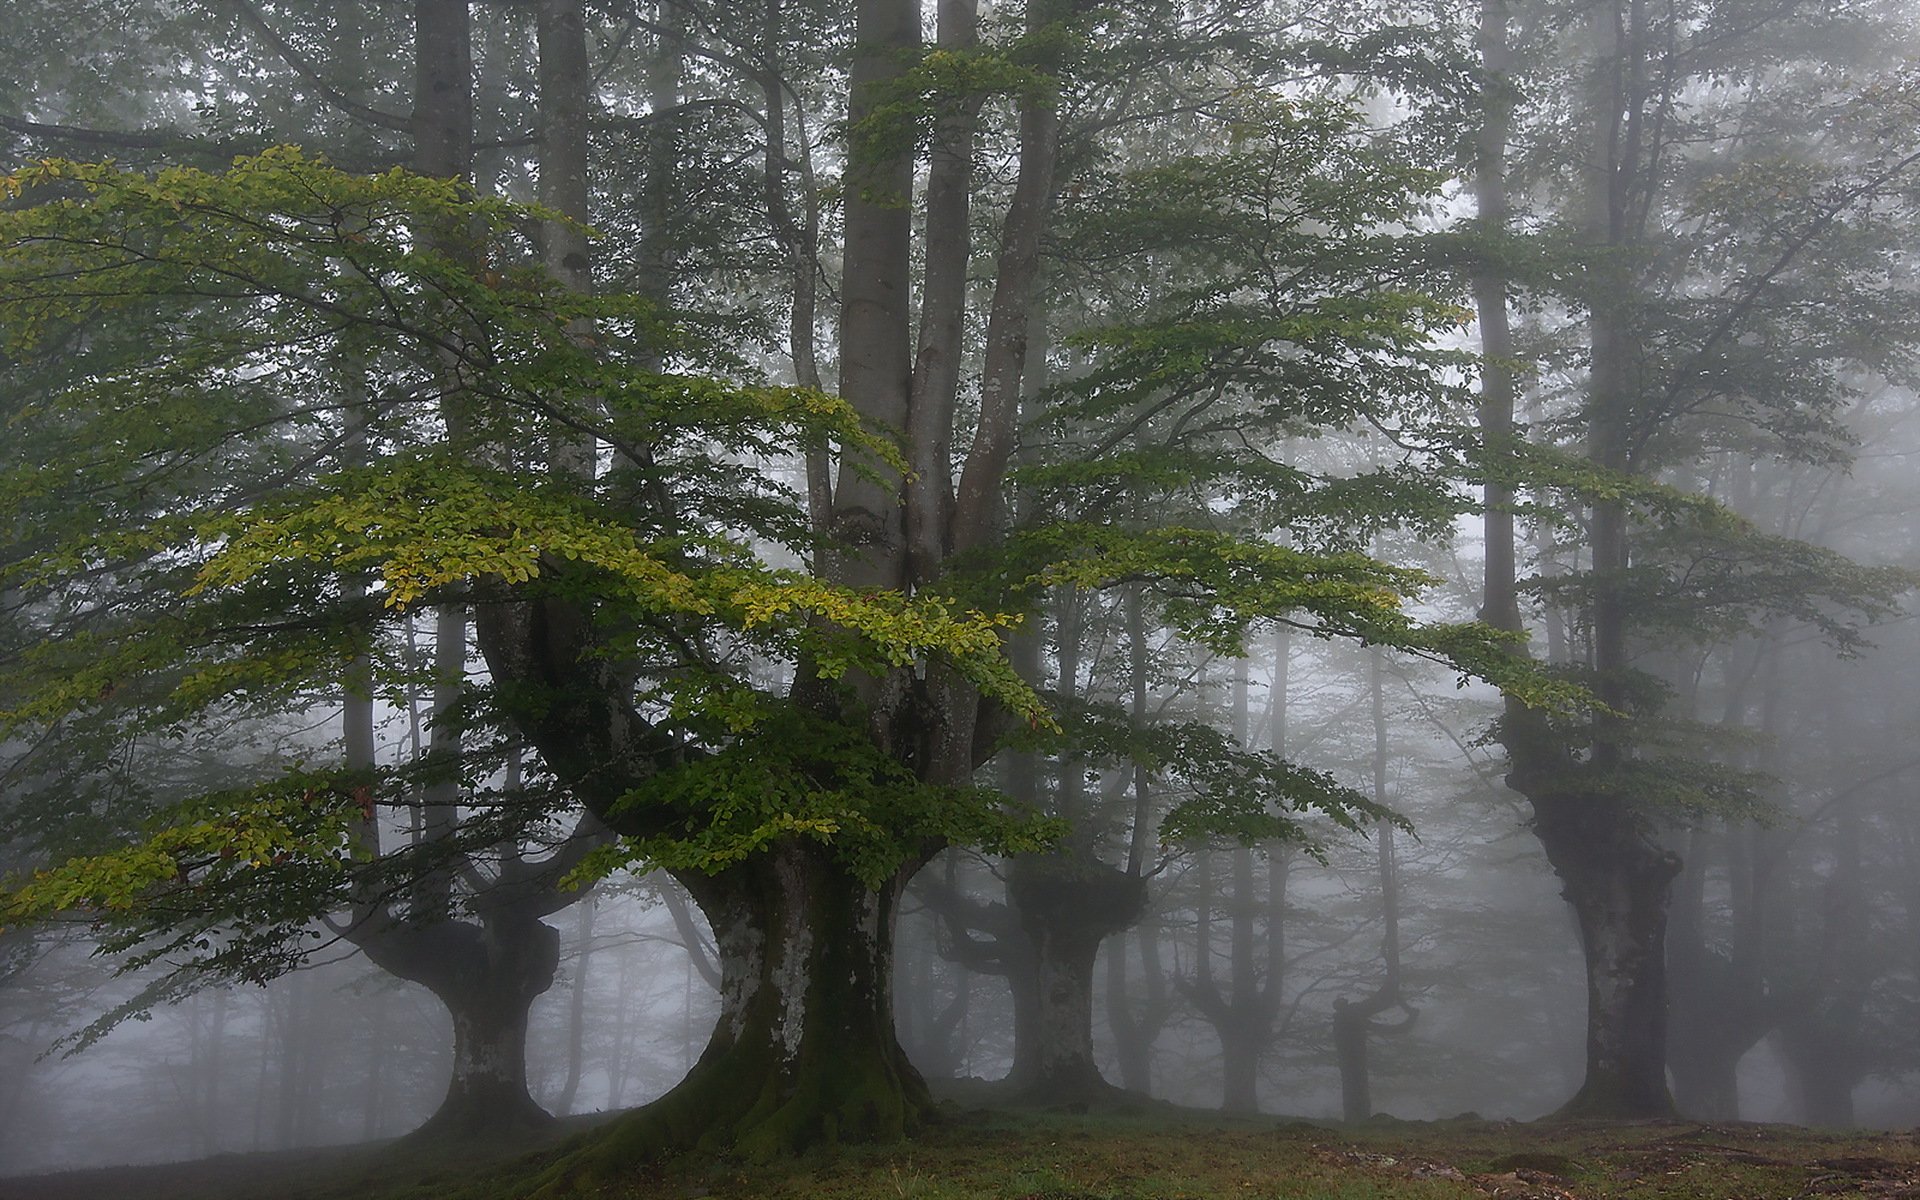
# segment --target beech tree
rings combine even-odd
[[[719,945],[723,1015],[705,1054],[681,1086],[555,1167],[558,1177],[617,1171],[634,1156],[705,1144],[764,1154],[825,1140],[898,1137],[924,1121],[931,1099],[895,1040],[889,996],[893,918],[905,880],[945,844],[1038,852],[1061,830],[977,787],[973,775],[1021,728],[1044,737],[1056,721],[1000,643],[1050,592],[1140,587],[1169,629],[1218,653],[1238,653],[1251,627],[1277,622],[1435,657],[1547,700],[1565,699],[1484,628],[1416,622],[1403,604],[1429,577],[1374,561],[1337,537],[1277,545],[1276,530],[1334,527],[1356,493],[1380,520],[1446,521],[1444,490],[1391,472],[1365,488],[1225,455],[1238,431],[1397,420],[1399,405],[1437,405],[1456,357],[1429,346],[1458,310],[1427,293],[1374,225],[1403,213],[1407,189],[1341,105],[1259,97],[1240,110],[1236,154],[1105,185],[1082,219],[1136,215],[1153,188],[1192,179],[1193,212],[1228,197],[1203,260],[1237,269],[1101,315],[1070,383],[1033,401],[1061,429],[1162,427],[1169,446],[1126,458],[1124,432],[1050,461],[1056,497],[1025,522],[1008,512],[1048,235],[1068,211],[1063,114],[1100,64],[1084,52],[1117,16],[1035,1],[992,41],[960,2],[941,8],[941,47],[926,53],[910,0],[862,0],[853,31],[841,219],[837,392],[769,384],[650,295],[592,290],[581,232],[580,102],[578,5],[541,9],[544,210],[474,194],[469,6],[425,0],[415,10],[411,173],[352,176],[282,148],[213,174],[176,166],[151,176],[56,160],[13,174],[0,244],[0,319],[14,367],[39,373],[51,420],[7,484],[32,539],[10,559],[8,580],[51,615],[11,675],[11,729],[83,720],[182,730],[237,706],[296,708],[362,673],[390,688],[368,632],[412,609],[470,607],[487,674],[482,702],[570,796],[621,836],[587,872],[641,863],[672,871],[705,910]],[[13,917],[83,906],[128,917],[149,956],[197,946],[239,965],[297,958],[312,915],[348,903],[368,795],[359,763],[271,771],[183,802],[129,846],[39,873],[9,894]],[[1326,779],[1213,738],[1217,761],[1246,767],[1184,831],[1287,832],[1296,806],[1341,812],[1352,800]],[[789,359],[806,385],[810,222],[774,221],[796,270]],[[1009,154],[1014,184],[985,217],[974,213],[974,137]],[[1181,502],[1116,522],[1108,506],[1153,464]],[[1249,518],[1222,529],[1186,480],[1239,487]],[[921,251],[910,205],[924,130],[933,130]],[[1288,171],[1317,154],[1335,167],[1325,186],[1287,189]],[[502,805],[509,830],[545,816],[544,800]],[[762,465],[806,459],[804,496]],[[1152,46],[1161,27],[1144,12],[1125,44]],[[1347,235],[1337,256],[1310,232],[1323,219]],[[340,361],[364,361],[367,387],[341,388]],[[980,356],[967,354],[967,312],[984,311]],[[983,306],[967,284],[977,263],[994,281]],[[1141,119],[1120,106],[1094,132]],[[1222,104],[1243,86],[1202,80]]]
[[[1479,419],[1489,465],[1485,620],[1518,631],[1532,602],[1571,634],[1574,668],[1604,703],[1590,721],[1555,723],[1510,702],[1500,726],[1514,788],[1530,801],[1536,831],[1578,919],[1588,970],[1587,1079],[1564,1112],[1598,1116],[1659,1116],[1672,1110],[1667,1084],[1666,912],[1680,861],[1657,836],[1664,822],[1753,804],[1755,778],[1716,766],[1671,717],[1650,659],[1668,646],[1725,638],[1775,619],[1804,623],[1846,650],[1859,644],[1853,624],[1889,614],[1907,578],[1760,530],[1698,492],[1695,465],[1711,449],[1835,462],[1845,453],[1835,405],[1875,376],[1905,378],[1911,369],[1913,300],[1870,248],[1902,241],[1914,154],[1870,134],[1887,110],[1910,104],[1904,86],[1868,75],[1829,88],[1825,70],[1856,62],[1853,38],[1869,26],[1893,42],[1905,33],[1871,13],[1647,6],[1635,0],[1589,6],[1562,29],[1552,13],[1490,0],[1480,8],[1480,47],[1492,87],[1475,166],[1481,240],[1474,284],[1485,362]],[[1514,293],[1560,297],[1580,361],[1580,387],[1563,412],[1527,431],[1514,425],[1518,356],[1508,309]],[[1515,489],[1570,502],[1582,519],[1559,535],[1577,546],[1576,570],[1522,580],[1515,574]],[[1805,105],[1826,115],[1823,134],[1857,149],[1816,154],[1806,143]],[[1530,234],[1540,255],[1515,249]]]

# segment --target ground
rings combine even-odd
[[[593,1193],[604,1200],[1295,1200],[1818,1200],[1846,1197],[1920,1200],[1920,1137],[1910,1134],[1823,1135],[1786,1127],[1682,1122],[1526,1124],[1465,1119],[1431,1123],[1379,1122],[1353,1128],[1277,1119],[1235,1121],[1156,1109],[1128,1116],[953,1109],[947,1122],[909,1144],[757,1166],[708,1161],[653,1168],[621,1188]],[[485,1166],[469,1154],[431,1160],[401,1146],[223,1157],[192,1163],[0,1180],[0,1200],[480,1200],[525,1196],[547,1152]]]

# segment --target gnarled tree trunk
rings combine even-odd
[[[444,921],[417,927],[396,925],[369,931],[358,939],[368,958],[390,974],[425,986],[449,1011],[455,1040],[449,1086],[438,1110],[410,1137],[472,1141],[545,1127],[553,1118],[533,1100],[528,1090],[525,1057],[528,1014],[533,1001],[550,987],[557,972],[559,939],[555,929],[532,917],[505,915],[481,923]]]
[[[1030,945],[1032,957],[1031,1028],[1018,1038],[1012,1080],[1024,1098],[1045,1103],[1080,1103],[1114,1090],[1100,1073],[1092,1047],[1092,1001],[1095,964],[1100,944],[1112,934],[1133,926],[1146,907],[1145,879],[1087,858],[1066,854],[1022,856],[1013,862],[1008,878],[1008,893]]]
[[[1647,842],[1615,797],[1535,796],[1536,830],[1577,918],[1586,968],[1588,1001],[1585,1083],[1560,1112],[1567,1116],[1652,1117],[1672,1115],[1673,1107],[1666,1079],[1667,990],[1665,957],[1668,902],[1681,860]]]
[[[731,1149],[749,1157],[767,1157],[823,1142],[894,1140],[917,1129],[932,1116],[931,1095],[894,1035],[890,990],[897,902],[907,871],[876,890],[848,873],[817,846],[790,840],[714,876],[689,873],[681,878],[709,918],[721,956],[721,1015],[710,1041],[688,1076],[662,1098],[618,1122],[585,1148],[559,1163],[546,1183],[550,1193],[616,1174],[634,1162],[679,1151]]]

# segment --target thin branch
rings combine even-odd
[[[337,108],[368,124],[400,133],[412,133],[412,120],[357,102],[325,79],[314,62],[292,45],[275,30],[250,0],[228,0],[242,21],[268,43],[281,59],[326,100]]]
[[[203,140],[196,135],[170,130],[113,131],[38,122],[0,114],[0,128],[22,135],[82,144],[135,149],[160,149],[195,144]]]

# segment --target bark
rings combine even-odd
[[[473,900],[477,920],[448,920],[457,864],[450,859],[435,865],[415,883],[411,919],[401,919],[386,896],[363,896],[343,934],[383,971],[426,986],[448,1010],[455,1040],[449,1088],[436,1113],[411,1136],[429,1140],[479,1140],[543,1125],[552,1118],[530,1098],[525,1069],[526,1016],[534,999],[552,985],[558,962],[558,934],[537,918],[570,902],[554,893],[551,884],[586,846],[578,840],[553,859],[535,866],[509,851],[489,891]],[[344,714],[347,767],[370,778],[374,765],[371,697],[364,687],[364,667],[357,667],[349,681]],[[464,668],[466,621],[459,609],[443,607],[437,663],[436,719],[457,699]],[[424,837],[443,837],[452,831],[460,795],[457,777],[432,781],[422,799],[432,807],[421,827]],[[457,728],[435,719],[427,762],[452,773],[461,750]],[[355,835],[362,849],[377,856],[381,836],[369,789]]]
[[[1062,854],[1020,856],[1009,866],[1008,894],[1030,946],[1033,984],[1032,1036],[1019,1038],[1011,1080],[1025,1099],[1048,1103],[1084,1102],[1112,1090],[1099,1071],[1092,1047],[1092,1002],[1095,964],[1100,945],[1109,936],[1132,926],[1145,910],[1145,880],[1098,862]]]
[[[1751,863],[1742,831],[1730,831],[1716,839],[1706,828],[1696,828],[1690,836],[1686,869],[1679,878],[1670,922],[1668,956],[1671,998],[1669,1064],[1678,1112],[1694,1119],[1718,1121],[1739,1120],[1737,1066],[1742,1057],[1764,1037],[1773,1021],[1759,955],[1760,908],[1750,884]],[[1726,848],[1733,888],[1734,927],[1730,953],[1707,945],[1703,919],[1704,880],[1714,844]]]
[[[1266,1002],[1257,973],[1255,943],[1254,865],[1252,851],[1242,846],[1233,852],[1235,900],[1232,909],[1231,938],[1234,978],[1231,987],[1232,1016],[1221,1030],[1223,1054],[1223,1111],[1239,1115],[1253,1115],[1259,1111],[1258,1092],[1259,1064],[1270,1038],[1272,1017],[1277,1010],[1277,1002]],[[1277,989],[1272,986],[1277,974],[1269,962],[1268,996],[1277,1001]]]
[[[1106,1007],[1118,1054],[1118,1064],[1124,1089],[1150,1095],[1152,1046],[1173,1013],[1172,989],[1160,959],[1157,924],[1144,920],[1137,926],[1144,996],[1137,1013],[1127,995],[1127,959],[1125,937],[1117,937],[1109,948]],[[1149,659],[1142,587],[1128,587],[1122,602],[1128,642],[1128,668],[1130,684],[1129,719],[1137,729],[1148,719]],[[1150,772],[1144,764],[1135,762],[1129,780],[1133,798],[1127,874],[1144,878],[1155,832]]]
[[[782,0],[766,0],[762,12],[759,85],[765,118],[764,199],[770,230],[788,258],[792,297],[788,313],[789,350],[797,386],[819,390],[823,385],[815,344],[820,285],[820,208],[812,161],[812,150],[801,111],[796,111],[797,159],[788,159],[787,102],[781,55],[784,20]],[[804,468],[810,527],[823,535],[832,527],[833,493],[832,467],[826,446],[812,446],[805,451]],[[796,220],[788,193],[787,179],[796,160],[801,174],[802,215]],[[813,567],[823,574],[828,563],[823,551],[815,551]]]
[[[591,259],[585,224],[589,217],[588,152],[591,70],[587,50],[583,0],[540,0],[537,14],[539,115],[540,119],[539,202],[568,218],[570,222],[547,222],[541,230],[542,258],[549,272],[569,290],[583,294],[592,291]]]
[[[1824,1128],[1852,1128],[1856,1123],[1852,1092],[1885,1057],[1885,1049],[1875,1046],[1865,1022],[1876,972],[1866,942],[1872,935],[1866,897],[1862,883],[1864,826],[1858,802],[1851,797],[1834,806],[1830,872],[1798,906],[1808,923],[1816,947],[1810,972],[1781,989],[1776,1001],[1780,1017],[1775,1039],[1789,1065],[1805,1123]]]
[[[1014,450],[1036,295],[1041,237],[1053,210],[1060,137],[1057,97],[1031,94],[1020,101],[1019,172],[1002,230],[1000,252],[988,322],[980,413],[958,486],[950,538],[955,551],[964,552],[990,543],[1000,532],[1005,475]],[[1067,12],[1066,0],[1034,0],[1027,6],[1026,30],[1036,37]],[[1050,53],[1033,65],[1044,71],[1057,67]]]
[[[669,913],[681,942],[689,957],[690,965],[707,984],[717,990],[722,986],[721,970],[710,952],[708,943],[694,918],[691,907],[683,889],[672,883],[663,881],[657,892]]]
[[[931,1098],[894,1034],[890,994],[894,926],[904,873],[877,889],[862,884],[811,844],[789,840],[721,874],[683,878],[713,925],[722,963],[721,1015],[710,1042],[686,1079],[661,1099],[613,1124],[554,1166],[538,1195],[569,1195],[619,1176],[635,1162],[685,1150],[730,1150],[751,1158],[771,1157],[815,1144],[899,1139],[932,1118]]]
[[[1157,921],[1145,919],[1136,926],[1135,933],[1141,965],[1140,975],[1142,995],[1137,1004],[1129,996],[1128,959],[1125,937],[1117,937],[1109,944],[1105,1002],[1115,1046],[1122,1089],[1144,1095],[1152,1095],[1152,1058],[1155,1043],[1174,1012],[1173,992],[1160,956],[1160,932]]]
[[[1200,890],[1194,975],[1180,982],[1181,992],[1214,1030],[1222,1050],[1222,1110],[1239,1116],[1258,1113],[1259,1064],[1270,1043],[1281,1000],[1283,926],[1278,923],[1279,905],[1257,902],[1253,853],[1243,847],[1233,852],[1233,896],[1227,905],[1230,976],[1223,985],[1214,972],[1213,928],[1217,904],[1213,879],[1213,852],[1202,852],[1197,868]],[[1287,863],[1277,857],[1269,860],[1269,897],[1283,896]],[[1268,918],[1264,950],[1256,936],[1256,917],[1264,906]]]
[[[962,338],[973,233],[970,221],[975,136],[980,96],[961,97],[937,122],[926,191],[926,224],[920,324],[907,426],[913,471],[906,490],[910,579],[919,584],[938,575],[948,550],[948,523],[953,504],[951,452],[963,349]],[[941,50],[962,55],[977,46],[977,0],[938,0],[938,44]]]
[[[472,90],[473,60],[469,0],[413,0],[413,22],[415,34],[415,93],[411,124],[414,141],[413,168],[424,175],[468,180],[471,172],[474,140]]]
[[[587,988],[592,954],[596,905],[590,897],[578,906],[576,933],[577,947],[569,1000],[568,1032],[566,1073],[560,1093],[553,1102],[556,1115],[565,1116],[572,1113],[583,1076]]]
[[[433,658],[433,683],[425,758],[418,763],[424,782],[419,798],[418,828],[422,839],[431,842],[449,839],[457,823],[461,795],[462,732],[455,717],[465,686],[468,622],[465,607],[448,603],[437,608]],[[419,921],[444,920],[450,915],[455,871],[451,859],[430,866],[411,891],[412,918]]]
[[[903,1004],[898,1011],[896,1023],[902,1042],[909,1050],[910,1056],[926,1078],[956,1079],[961,1073],[966,1055],[960,1037],[971,1003],[971,973],[963,966],[953,963],[954,985],[951,996],[936,1010],[934,953],[916,954],[908,993],[917,1003]]]
[[[385,971],[426,987],[447,1008],[452,1020],[454,1051],[449,1086],[438,1110],[410,1137],[427,1140],[475,1141],[543,1126],[553,1119],[533,1101],[527,1087],[525,1052],[528,1013],[534,1000],[551,986],[558,967],[558,933],[545,923],[524,916],[504,915],[483,923],[445,922],[419,927],[397,926],[361,941],[368,958]]]
[[[1670,1116],[1674,1110],[1666,1079],[1667,1004],[1665,938],[1671,888],[1680,859],[1653,846],[1621,814],[1614,798],[1548,794],[1533,798],[1536,831],[1577,918],[1586,968],[1588,1001],[1585,1081],[1562,1111],[1562,1115],[1631,1118]]]
[[[1499,257],[1489,253],[1471,279],[1483,359],[1477,419],[1490,470],[1484,493],[1485,588],[1479,618],[1501,630],[1518,631],[1523,627],[1517,597],[1512,483],[1504,475],[1513,453],[1516,386],[1513,371],[1514,345],[1509,314],[1507,280],[1492,265]],[[1512,96],[1506,74],[1510,68],[1508,0],[1483,0],[1477,38],[1488,93],[1482,122],[1476,133],[1474,187],[1480,235],[1497,240],[1506,236],[1509,216],[1506,173],[1506,151],[1512,128]]]
[[[1042,1036],[1035,952],[1019,913],[1008,903],[982,901],[968,894],[959,884],[956,873],[950,869],[939,874],[924,871],[914,881],[914,890],[937,920],[939,929],[938,951],[943,958],[966,971],[1003,978],[1007,983],[1013,1008],[1014,1065],[1008,1079],[1018,1080],[1024,1064],[1035,1059]]]
[[[1195,973],[1180,987],[1203,1018],[1214,1028],[1222,1049],[1222,1110],[1239,1116],[1258,1113],[1259,1063],[1271,1043],[1274,1022],[1279,1012],[1284,971],[1284,898],[1289,863],[1277,850],[1269,858],[1265,904],[1257,895],[1254,853],[1249,847],[1236,847],[1232,855],[1232,899],[1227,903],[1229,980],[1223,987],[1214,974],[1213,929],[1215,902],[1212,852],[1202,852],[1197,867],[1200,891]],[[1277,754],[1284,751],[1288,641],[1280,640],[1269,737]],[[1250,732],[1247,662],[1236,661],[1231,725],[1237,742],[1248,745]],[[1256,936],[1262,908],[1266,917],[1265,938]]]
[[[1393,825],[1383,821],[1376,829],[1377,868],[1381,886],[1382,936],[1382,977],[1374,993],[1358,1001],[1336,1000],[1333,1022],[1335,1043],[1341,1077],[1343,1117],[1349,1122],[1362,1121],[1374,1115],[1368,1057],[1369,1039],[1375,1033],[1398,1034],[1410,1031],[1417,1015],[1401,996],[1399,885]],[[1374,742],[1372,761],[1372,798],[1377,805],[1387,805],[1388,735],[1383,688],[1384,655],[1375,648],[1369,658],[1369,693]],[[1405,1013],[1403,1020],[1387,1025],[1372,1018],[1397,1008]]]
[[[840,343],[840,393],[864,418],[883,430],[906,431],[912,369],[909,332],[913,152],[909,140],[889,130],[879,144],[859,147],[849,165],[846,196]],[[903,480],[897,473],[874,479],[861,472],[843,471],[834,495],[834,533],[851,548],[835,563],[835,580],[856,586],[899,588],[906,586]],[[860,131],[875,107],[876,93],[901,74],[919,43],[919,15],[916,0],[856,0],[856,47],[850,72],[849,126]]]

